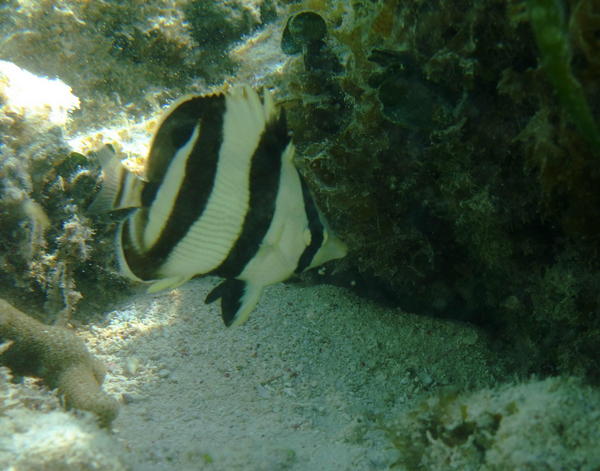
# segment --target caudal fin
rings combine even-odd
[[[263,286],[249,284],[244,281],[236,279],[228,279],[221,283],[210,292],[206,298],[205,303],[209,304],[221,298],[222,317],[226,327],[242,325],[248,318],[260,299],[263,290]]]
[[[88,209],[89,213],[94,213],[107,212],[120,209],[132,208],[141,206],[141,194],[144,183],[138,176],[130,172],[121,162],[117,156],[113,147],[109,144],[104,146],[96,153],[96,157],[99,161],[102,167],[102,188]]]

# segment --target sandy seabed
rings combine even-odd
[[[472,326],[426,318],[380,307],[343,289],[330,286],[277,285],[269,287],[246,325],[228,329],[221,322],[218,304],[205,306],[204,299],[217,280],[200,278],[168,293],[137,295],[108,314],[105,326],[94,325],[81,333],[94,353],[106,364],[109,372],[103,388],[124,401],[113,427],[116,439],[123,443],[134,471],[183,470],[368,470],[387,469],[398,456],[384,428],[387,421],[442,387],[481,387],[494,385],[501,363],[488,348],[485,335]]]

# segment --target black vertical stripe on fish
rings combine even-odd
[[[158,191],[160,186],[159,182],[148,182],[145,183],[141,193],[141,203],[142,207],[149,208],[154,200]]]
[[[120,239],[120,245],[124,261],[128,267],[136,266],[136,271],[133,273],[142,280],[150,280],[154,278],[155,267],[149,260],[145,259],[141,253],[135,248],[133,241],[134,237],[133,235],[132,226],[134,219],[130,217],[124,220],[121,224],[119,235]]]
[[[252,157],[249,178],[249,189],[250,199],[240,235],[224,261],[210,273],[226,278],[234,278],[240,274],[258,251],[264,238],[267,233],[274,215],[282,166],[282,156],[290,141],[287,131],[287,126],[284,112],[281,110],[279,118],[266,124],[257,147]]]
[[[192,135],[194,131],[195,125],[194,121],[184,123],[180,126],[174,128],[172,132],[171,139],[172,145],[176,148],[180,148],[184,146],[188,142]]]
[[[189,108],[194,103],[196,120],[194,127],[201,120],[198,136],[190,151],[190,155],[186,162],[185,173],[172,209],[158,239],[140,259],[133,260],[134,263],[129,265],[132,272],[144,279],[139,273],[149,273],[160,268],[173,249],[185,236],[191,225],[201,217],[213,188],[223,136],[223,118],[225,110],[225,97],[220,95],[192,99],[182,104],[186,109],[185,123],[191,122],[190,116],[195,116]],[[170,135],[158,132],[153,145],[153,151],[168,148],[173,155],[177,152]],[[162,168],[155,166],[153,172],[162,172],[163,178],[169,167]],[[166,119],[176,120],[178,108]],[[175,122],[169,122],[168,126],[171,131],[175,128]],[[164,143],[160,141],[161,138],[169,141]],[[152,153],[150,159],[156,154]]]
[[[205,97],[201,96],[192,97],[175,106],[161,122],[152,142],[146,168],[146,180],[161,183],[178,149],[184,146],[191,136],[199,120],[221,118],[225,109],[225,99],[223,95]]]
[[[143,280],[148,281],[157,278],[157,266],[154,261],[136,248],[135,241],[139,244],[147,218],[148,211],[147,208],[136,209],[131,216],[123,221],[120,230],[120,244],[124,260],[127,265],[134,275]]]
[[[323,242],[323,233],[324,229],[320,219],[318,211],[304,178],[300,175],[303,199],[308,222],[311,239],[310,243],[304,250],[300,257],[294,273],[299,273],[305,270],[311,263],[316,253],[317,253]]]

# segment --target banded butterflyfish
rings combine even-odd
[[[134,208],[120,224],[116,235],[117,256],[122,274],[131,279],[150,283],[149,292],[176,287],[198,275],[215,275],[225,279],[206,298],[207,304],[221,299],[222,316],[226,326],[242,324],[259,301],[263,289],[267,286],[346,254],[346,246],[331,231],[315,203],[304,180],[294,165],[294,146],[289,135],[283,110],[279,111],[268,92],[261,98],[255,90],[247,86],[239,86],[218,94],[185,97],[174,104],[162,118],[152,141],[143,179],[126,170],[116,156],[112,146],[106,146],[98,152],[103,168],[103,186],[90,209],[96,211]]]

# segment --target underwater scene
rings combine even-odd
[[[600,0],[3,0],[0,4],[0,471],[196,471],[378,471],[600,471]]]

